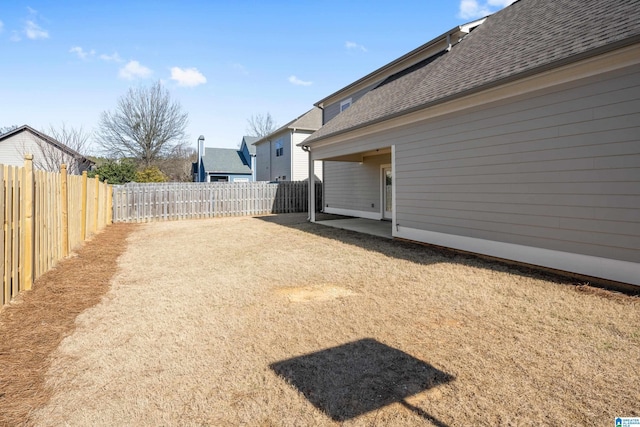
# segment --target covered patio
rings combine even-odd
[[[389,239],[392,239],[392,222],[390,221],[369,219],[353,217],[348,217],[340,215],[321,214],[317,214],[316,223],[322,225],[340,229],[353,231],[365,234],[377,236]]]

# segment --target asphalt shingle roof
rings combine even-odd
[[[260,137],[252,136],[243,136],[243,140],[247,146],[248,150],[251,155],[255,155],[256,153],[256,149],[255,145],[253,145],[259,138]]]
[[[627,41],[640,42],[640,0],[520,0],[491,16],[448,52],[404,75],[390,79],[369,92],[309,137],[305,142],[310,142],[422,108],[496,84],[574,59],[606,47]]]
[[[205,154],[202,158],[204,170],[208,173],[244,174],[251,174],[251,167],[243,162],[241,152],[234,149],[215,148],[205,147]]]
[[[322,124],[322,110],[317,107],[313,107],[313,108],[279,128],[270,134],[254,141],[256,145],[266,141],[272,138],[276,135],[284,131],[284,130],[293,129],[312,131],[319,129]]]

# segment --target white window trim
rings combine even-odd
[[[342,112],[346,109],[350,107],[352,103],[352,98],[348,98],[340,102],[340,112]],[[343,107],[346,105],[346,106],[344,109]]]

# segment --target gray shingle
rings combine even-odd
[[[243,162],[241,154],[238,150],[233,149],[213,148],[207,147],[205,150],[205,154],[202,158],[204,168],[207,173],[246,174],[251,174],[250,166]]]
[[[640,34],[640,0],[520,0],[490,17],[447,53],[416,70],[375,88],[308,138],[306,142],[321,139],[439,102],[549,66],[625,40],[638,38]]]

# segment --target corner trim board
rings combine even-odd
[[[540,248],[463,236],[453,235],[442,233],[399,226],[393,229],[393,237],[406,239],[481,254],[569,272],[594,277],[636,285],[640,285],[640,263],[636,263]]]

